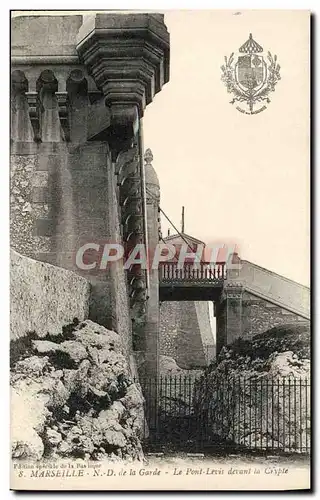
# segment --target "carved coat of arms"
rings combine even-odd
[[[233,98],[230,104],[239,103],[236,107],[240,112],[247,114],[256,114],[266,109],[266,106],[270,101],[269,93],[274,91],[277,83],[280,79],[280,66],[277,61],[277,56],[271,54],[268,50],[265,61],[263,53],[263,48],[255,41],[250,33],[249,38],[239,49],[239,53],[236,60],[234,52],[229,57],[225,57],[225,64],[221,66],[222,74],[221,78],[227,88],[228,92],[233,94]]]

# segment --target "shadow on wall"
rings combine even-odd
[[[160,354],[164,356],[169,356],[173,358],[181,368],[188,370],[205,368],[215,357],[215,333],[212,327],[212,322],[210,318],[210,302],[193,302],[189,301],[179,302],[173,302],[170,301],[161,303],[160,312]]]

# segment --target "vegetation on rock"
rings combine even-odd
[[[62,457],[96,459],[110,458],[128,460],[142,459],[143,455],[140,441],[144,422],[143,399],[139,385],[135,384],[129,374],[128,364],[122,353],[121,340],[118,334],[87,320],[79,324],[78,320],[64,328],[63,335],[39,337],[35,333],[12,342],[11,374],[12,406],[15,410],[12,416],[12,458],[57,458]]]
[[[252,340],[239,339],[229,346],[223,348],[215,362],[211,364],[197,383],[194,393],[194,407],[198,409],[198,416],[208,428],[212,439],[227,441],[236,445],[269,449],[296,450],[306,450],[310,442],[310,386],[309,382],[310,370],[310,328],[308,324],[291,324],[273,328],[265,333],[254,336]]]

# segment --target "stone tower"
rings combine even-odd
[[[126,13],[109,12],[104,14],[59,16],[25,16],[12,18],[11,141],[11,246],[20,253],[73,271],[87,278],[91,284],[90,319],[120,333],[128,355],[132,352],[131,321],[135,319],[136,312],[147,308],[147,320],[142,343],[149,349],[151,333],[155,316],[146,303],[157,304],[157,291],[148,270],[133,268],[125,270],[120,260],[103,266],[105,244],[122,244],[127,251],[138,243],[148,245],[147,205],[142,143],[143,137],[141,122],[145,108],[169,79],[169,37],[162,14]],[[156,370],[156,362],[148,364],[150,369]],[[149,227],[151,240],[154,229],[150,223]]]

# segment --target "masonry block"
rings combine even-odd
[[[44,218],[40,218],[35,221],[34,228],[34,233],[32,233],[36,236],[41,236],[52,237],[55,232],[55,222],[51,219]]]
[[[32,199],[33,203],[48,203],[48,198],[49,200],[48,193],[48,188],[46,187],[34,187],[33,190],[32,195]]]

